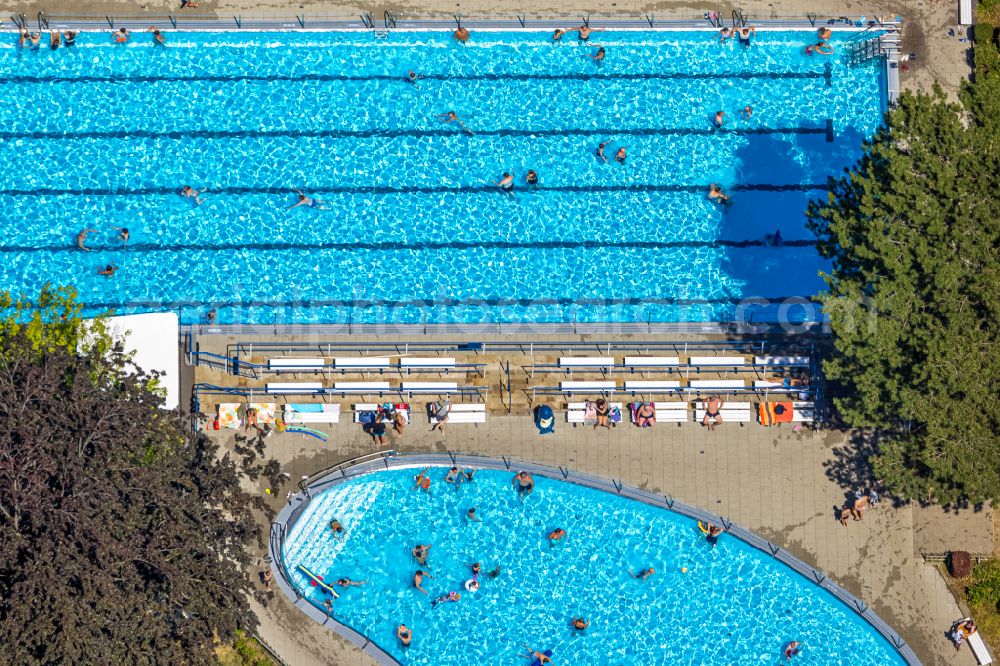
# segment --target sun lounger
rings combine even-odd
[[[754,359],[754,365],[758,366],[773,367],[807,367],[811,364],[808,356],[756,356]]]
[[[724,422],[734,422],[745,423],[754,421],[754,414],[752,402],[725,402],[719,412]],[[699,423],[703,421],[705,414],[705,403],[699,400],[695,405],[695,421]]]
[[[217,408],[217,420],[220,428],[240,429],[241,424],[239,413],[240,403],[220,403]]]
[[[592,401],[590,402],[572,402],[568,404],[567,415],[567,423],[593,425],[596,423],[596,410]],[[613,410],[616,408],[624,415],[623,407],[622,403],[608,403],[609,411]]]
[[[341,358],[334,358],[334,367],[341,371],[348,370],[379,370],[380,372],[390,367],[390,361],[389,357],[343,357]]]
[[[353,422],[357,423],[362,423],[361,414],[368,412],[377,412],[380,405],[376,403],[357,403],[352,405],[354,412]],[[392,405],[393,409],[403,415],[405,424],[410,424],[410,411],[409,404],[405,403],[397,403]]]
[[[641,370],[643,368],[658,369],[680,366],[680,361],[679,357],[640,357],[624,357],[624,366],[628,368],[633,372],[637,369]]]
[[[257,421],[258,425],[271,424],[275,423],[276,416],[278,408],[277,403],[249,403],[247,408],[256,410]]]
[[[300,383],[270,383],[266,384],[266,393],[272,393],[314,394],[321,391],[323,387],[322,383],[318,382],[304,382]]]
[[[284,405],[283,420],[288,424],[338,423],[340,418],[340,412],[341,408],[339,404],[301,404],[292,403]]]
[[[589,392],[600,393],[612,391],[616,389],[616,382],[612,380],[602,380],[598,381],[560,381],[560,390],[565,393],[578,392]]]
[[[633,394],[642,393],[673,393],[678,391],[680,386],[680,381],[662,380],[639,380],[635,381],[625,381],[625,391]]]
[[[448,412],[447,425],[474,423],[472,424],[485,423],[487,414],[485,404],[477,403],[455,403],[451,404]],[[433,416],[429,416],[430,424],[435,424],[439,421]]]
[[[275,358],[268,361],[269,370],[280,372],[312,372],[322,370],[325,366],[325,358]]]

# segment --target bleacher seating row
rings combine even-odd
[[[750,390],[755,392],[786,393],[809,393],[808,387],[785,386],[782,381],[762,380],[754,380],[750,386],[745,379],[699,379],[697,380],[679,380],[644,380],[626,381],[620,385],[614,380],[566,380],[560,382],[558,388],[545,386],[533,387],[534,392],[543,394],[554,393],[562,393],[569,394],[583,392],[604,394],[625,393],[633,395],[658,393],[667,394],[702,393],[711,391],[716,392],[740,392]]]
[[[699,401],[694,403],[694,411],[692,420],[689,403],[677,401],[653,402],[656,422],[666,422],[683,423],[693,421],[701,424],[705,416],[705,402]],[[745,423],[755,421],[760,408],[755,409],[755,403],[747,402],[725,402],[719,411],[723,423],[728,422]],[[790,402],[792,409],[787,422],[800,423],[810,423],[815,421],[815,410],[813,402]],[[566,414],[566,422],[572,424],[592,424],[593,420],[588,420],[587,415],[588,402],[569,402]],[[622,421],[631,420],[631,411],[624,403],[608,402],[610,411],[618,410],[622,417]]]
[[[641,372],[647,370],[687,370],[704,368],[718,371],[729,370],[759,371],[763,369],[796,368],[801,369],[810,367],[811,363],[809,356],[754,356],[752,360],[742,356],[689,356],[684,362],[680,356],[624,356],[621,365],[617,363],[616,357],[609,356],[591,357],[560,357],[557,364],[535,364],[530,366],[531,372],[557,372],[572,373],[573,371],[611,373],[616,372]]]
[[[466,372],[471,371],[481,375],[485,364],[469,363],[457,363],[454,357],[399,357],[398,363],[392,363],[390,356],[353,356],[349,357],[335,357],[329,360],[325,357],[299,358],[283,357],[269,358],[265,371],[276,373],[315,373],[336,372],[340,373],[361,372],[376,372],[397,371],[407,374],[414,372],[438,372],[447,374],[456,371]],[[244,361],[237,361],[240,365],[258,367]]]
[[[406,394],[410,395],[419,394],[441,395],[452,394],[485,393],[487,387],[467,386],[459,386],[457,382],[401,382],[398,387],[392,386],[389,381],[375,381],[361,382],[350,381],[346,382],[334,382],[329,388],[321,382],[270,382],[265,385],[263,392],[271,394],[321,395],[354,394]]]

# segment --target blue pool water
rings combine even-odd
[[[780,664],[782,648],[793,639],[804,645],[796,664],[882,666],[903,663],[883,638],[831,595],[750,546],[724,534],[712,550],[693,521],[651,506],[576,485],[537,477],[535,491],[522,503],[511,485],[512,474],[480,470],[475,481],[456,488],[442,482],[446,469],[432,469],[430,494],[412,489],[414,469],[400,469],[358,477],[316,495],[291,530],[284,545],[284,561],[298,590],[321,609],[325,598],[297,568],[303,565],[329,582],[345,577],[368,584],[343,590],[333,606],[334,617],[369,637],[404,664],[516,664],[522,644],[553,651],[559,664]],[[427,597],[410,586],[418,566],[409,553],[416,543],[432,544],[428,565],[433,577],[424,580]],[[473,562],[481,563],[484,574],[501,565],[499,578],[480,575],[481,588],[472,594],[463,589]],[[400,622],[414,630],[414,643],[405,651],[394,638]],[[584,635],[575,635],[567,623],[581,614],[592,624]],[[431,600],[452,590],[462,593],[461,600],[432,608]],[[565,542],[550,548],[545,536],[558,527],[568,532]],[[344,541],[333,540],[329,524],[335,518],[346,527]],[[645,582],[632,579],[627,570],[656,569]],[[467,508],[476,507],[481,522],[466,522]]]
[[[34,294],[46,281],[75,284],[89,309],[115,308],[119,313],[178,308],[189,322],[216,308],[219,322],[715,321],[731,318],[745,299],[811,295],[823,287],[817,273],[823,268],[802,213],[828,180],[859,157],[862,141],[878,127],[884,102],[878,63],[847,65],[843,35],[835,35],[833,57],[804,56],[810,32],[761,32],[751,48],[719,44],[711,32],[599,32],[608,57],[597,67],[577,43],[552,44],[547,33],[480,33],[463,49],[446,33],[393,33],[382,40],[367,33],[169,33],[167,48],[154,48],[147,33],[136,33],[128,46],[113,46],[107,34],[82,35],[74,48],[28,53],[7,42],[0,51],[0,80],[6,102],[0,109],[0,215],[4,216],[0,288]],[[629,151],[626,165],[600,163],[593,151],[602,140]],[[485,185],[508,170],[519,188],[513,200]],[[733,196],[728,211],[706,200],[708,185],[718,183]],[[323,209],[295,207],[295,187],[324,202]],[[208,190],[200,207],[177,194],[183,185]],[[472,134],[435,117],[451,109],[461,116]],[[522,184],[528,168],[540,173],[540,188],[531,192]],[[89,253],[75,250],[76,233],[90,227]],[[783,247],[762,247],[760,239],[780,228]],[[710,120],[718,109],[728,114],[724,132],[715,131]],[[128,249],[116,240],[115,226],[131,230]],[[409,68],[426,76],[414,86],[402,80]],[[95,273],[109,262],[120,267],[111,279]]]

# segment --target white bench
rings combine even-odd
[[[959,0],[959,25],[967,26],[973,24],[973,4],[972,0]]]
[[[458,391],[458,386],[457,382],[403,382],[401,387],[403,391],[410,392],[452,393]]]
[[[761,366],[796,367],[807,367],[811,364],[808,356],[756,356],[754,359],[754,365]]]
[[[656,368],[675,367],[680,365],[680,361],[679,357],[624,357],[624,366],[632,369],[639,368]]]
[[[794,387],[785,387],[783,381],[761,380],[756,380],[752,383],[754,388],[774,389],[782,389],[782,392],[786,391],[789,392],[796,392],[801,389]]]
[[[352,409],[354,410],[354,416],[353,421],[356,423],[360,423],[360,415],[364,412],[377,412],[380,405],[376,403],[357,403],[352,405]],[[407,424],[411,421],[409,408],[406,409],[396,410],[404,415],[404,419]]]
[[[657,422],[674,422],[679,423],[688,422],[690,418],[688,409],[689,405],[685,402],[669,401],[671,402],[654,402],[655,418]]]
[[[636,381],[625,381],[625,391],[633,393],[655,393],[674,392],[680,388],[680,381],[670,380],[638,380]]]
[[[815,421],[815,404],[812,402],[793,402],[793,422],[808,422],[810,423]]]
[[[275,358],[268,361],[268,369],[276,371],[316,371],[325,368],[325,358]]]
[[[747,363],[743,356],[695,356],[689,358],[689,365],[698,366],[713,366],[732,367],[743,366]]]
[[[578,402],[574,403],[569,403],[566,415],[568,423],[579,424],[585,423],[586,406],[586,402]],[[627,415],[622,403],[608,403],[609,411],[617,407],[621,413],[624,420]]]
[[[369,370],[374,369],[383,370],[388,368],[390,364],[390,357],[340,357],[334,359],[334,367],[340,369],[365,369]]]
[[[384,392],[390,390],[390,385],[388,381],[380,381],[376,382],[334,382],[334,388],[336,391],[357,393],[372,392]]]
[[[592,368],[609,369],[615,365],[615,359],[612,357],[559,357],[559,367],[572,369],[575,368]]]
[[[967,637],[967,641],[972,652],[979,666],[986,666],[993,663],[992,657],[978,630],[972,633]]]
[[[560,390],[565,393],[590,391],[591,392],[599,392],[612,391],[616,389],[616,382],[613,380],[587,381],[570,381],[560,381]]]
[[[401,368],[406,368],[408,373],[411,368],[451,370],[456,367],[456,358],[434,357],[402,357],[400,361]]]
[[[753,404],[749,402],[725,402],[719,412],[724,422],[754,422],[754,417]],[[695,404],[695,419],[699,424],[703,421],[705,414],[705,403],[700,401]]]
[[[450,405],[447,420],[447,424],[485,423],[487,414],[486,409],[486,405],[481,403],[459,403]],[[437,424],[438,420],[433,416],[429,416],[430,424]]]
[[[290,425],[299,424],[332,423],[339,423],[341,408],[339,404],[322,404],[322,411],[318,412],[312,412],[308,411],[302,412],[296,410],[290,405],[285,405],[283,416],[285,423]]]
[[[265,389],[267,393],[313,393],[323,390],[323,385],[319,382],[304,382],[300,383],[267,383]]]
[[[746,381],[743,379],[733,379],[729,380],[721,379],[712,379],[708,380],[689,380],[689,388],[712,390],[739,389],[746,388]]]

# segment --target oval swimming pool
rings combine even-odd
[[[429,492],[414,488],[414,467],[358,475],[313,495],[288,532],[281,553],[292,585],[319,610],[329,597],[300,567],[330,583],[346,577],[363,585],[335,588],[340,596],[332,602],[332,617],[368,637],[402,664],[481,663],[526,664],[524,645],[551,651],[557,664],[784,664],[783,647],[795,640],[803,647],[793,664],[904,664],[903,659],[878,632],[833,596],[777,561],[727,533],[712,548],[696,522],[673,512],[576,484],[535,476],[534,492],[522,498],[512,484],[513,473],[479,469],[470,483],[446,483],[447,468],[431,467]],[[411,552],[415,544],[431,544],[426,567],[417,563]],[[401,622],[413,631],[412,644],[404,649],[395,636]],[[474,563],[480,563],[479,590],[470,593],[465,586]],[[427,594],[413,588],[413,575],[419,568],[429,573],[422,585]],[[433,600],[454,591],[462,595],[457,602],[433,604]],[[582,615],[591,626],[577,633],[569,623]],[[347,533],[335,539],[330,521],[339,520]],[[547,538],[557,528],[568,535],[552,546]],[[643,581],[630,574],[652,567],[656,571]],[[468,520],[468,509],[475,508],[477,520]]]

